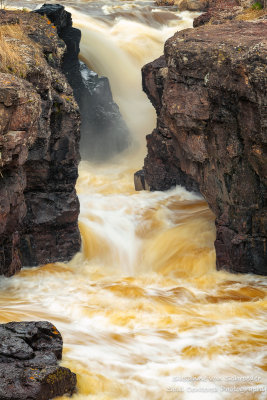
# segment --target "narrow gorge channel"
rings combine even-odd
[[[78,392],[71,397],[75,400],[196,400],[266,400],[266,380],[267,360],[264,351],[266,344],[266,305],[267,285],[264,277],[253,275],[235,275],[222,271],[216,271],[214,243],[215,237],[214,217],[204,199],[179,187],[163,192],[134,191],[133,174],[142,166],[145,153],[145,135],[152,131],[156,123],[155,111],[141,88],[141,66],[162,55],[164,42],[178,30],[191,27],[193,19],[198,14],[157,8],[149,1],[127,1],[104,3],[65,1],[61,2],[72,14],[74,26],[82,30],[81,59],[98,74],[109,78],[114,99],[117,103],[131,133],[132,141],[130,148],[106,162],[80,161],[77,189],[81,207],[79,225],[82,238],[82,250],[68,263],[59,263],[24,269],[13,278],[0,278],[0,322],[40,320],[51,321],[60,331],[64,340],[63,364],[77,374]]]

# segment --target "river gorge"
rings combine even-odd
[[[214,215],[201,195],[178,186],[165,191],[134,191],[134,173],[143,166],[146,150],[145,137],[156,127],[156,114],[146,95],[142,91],[141,68],[162,54],[165,41],[178,31],[192,27],[193,19],[200,13],[156,6],[152,1],[87,2],[70,0],[61,2],[72,15],[73,25],[82,31],[80,59],[100,76],[108,76],[114,100],[117,104],[130,132],[131,142],[127,149],[106,160],[105,153],[92,162],[87,154],[87,143],[81,140],[82,160],[79,165],[79,175],[76,188],[80,203],[79,229],[82,237],[82,248],[69,263],[60,262],[37,267],[25,268],[12,278],[0,277],[0,322],[42,320],[52,322],[62,334],[64,342],[62,365],[77,373],[77,391],[72,398],[79,400],[143,399],[152,400],[266,400],[266,381],[267,360],[266,351],[266,308],[267,284],[264,276],[249,274],[235,274],[216,270]],[[32,9],[39,2],[27,2]],[[99,140],[98,149],[106,145]],[[18,6],[26,6],[18,2],[11,2]],[[67,395],[57,399],[68,400]]]

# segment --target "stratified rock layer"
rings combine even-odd
[[[47,19],[32,13],[8,11],[0,15],[0,20],[7,25],[12,22],[12,29],[23,33],[15,39],[22,65],[24,64],[26,72],[24,78],[0,72],[0,169],[0,274],[10,276],[23,266],[32,266],[57,261],[68,261],[80,248],[80,236],[77,223],[79,211],[79,204],[75,189],[75,185],[78,174],[79,153],[78,149],[80,120],[78,107],[74,99],[72,90],[61,71],[61,63],[65,48],[64,43],[58,38],[55,29]]]
[[[66,394],[72,394],[76,386],[76,375],[66,368],[59,366],[57,361],[62,359],[62,338],[55,326],[48,322],[43,321],[41,322],[13,322],[5,324],[0,324],[0,400],[48,400],[52,398]]]
[[[267,73],[267,22],[233,22],[226,24],[200,27],[179,32],[167,41],[165,47],[165,56],[143,67],[143,86],[158,113],[157,127],[147,138],[148,154],[145,160],[144,169],[145,180],[151,189],[164,190],[175,184],[184,184],[184,174],[198,184],[201,192],[216,216],[217,237],[215,243],[217,258],[217,268],[238,272],[267,273],[266,236],[267,219],[266,204],[266,188],[267,170],[266,157],[267,135],[267,100],[266,95]],[[190,189],[190,183],[186,182],[186,186]]]

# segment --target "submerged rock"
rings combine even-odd
[[[138,171],[134,174],[134,182],[135,190],[137,191],[148,190],[150,189],[146,181],[145,180],[145,174],[143,169]]]
[[[266,95],[267,73],[267,22],[263,21],[248,22],[234,21],[225,24],[204,26],[194,29],[188,29],[177,33],[165,43],[165,56],[143,67],[143,86],[158,114],[157,128],[147,138],[148,153],[144,165],[144,178],[151,189],[167,189],[176,184],[181,184],[192,189],[197,185],[216,216],[217,235],[215,245],[217,260],[217,268],[235,272],[267,274],[267,243],[266,234],[267,220],[266,197],[267,170],[266,157],[267,129],[267,99]]]
[[[45,15],[57,26],[58,35],[66,43],[66,51],[63,58],[63,70],[74,92],[75,98],[79,106],[81,114],[81,154],[83,159],[105,161],[128,147],[130,143],[130,135],[127,127],[120,113],[119,108],[113,99],[108,79],[105,77],[100,77],[83,63],[79,61],[79,46],[81,38],[81,33],[79,29],[72,27],[72,21],[71,14],[64,9],[64,7],[58,4],[53,5],[49,4],[45,4],[39,9],[35,11],[41,15]]]
[[[62,367],[58,365],[58,361],[62,359],[62,347],[63,343],[61,335],[55,327],[50,322],[41,321],[39,322],[13,322],[5,324],[0,324],[0,400],[48,400],[55,397],[73,393],[76,386],[76,375],[67,368]]]

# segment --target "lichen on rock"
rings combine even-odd
[[[0,274],[10,276],[20,269],[22,265],[32,266],[57,261],[68,261],[80,248],[80,236],[77,222],[79,211],[79,204],[75,189],[75,185],[78,174],[79,151],[78,147],[80,119],[79,110],[73,96],[73,92],[61,70],[62,60],[66,46],[59,38],[55,28],[47,18],[33,13],[14,11],[5,11],[0,13],[0,25],[1,39],[9,45],[11,36],[15,34],[15,41],[18,52],[17,56],[23,65],[23,73],[17,68],[8,67],[0,51],[0,170],[0,231],[1,235],[0,250]]]
[[[13,322],[5,324],[0,324],[0,400],[48,400],[52,398],[66,394],[71,394],[75,391],[76,385],[76,375],[67,368],[58,365],[58,361],[62,359],[62,347],[63,343],[61,335],[54,325],[45,321],[37,322]]]

